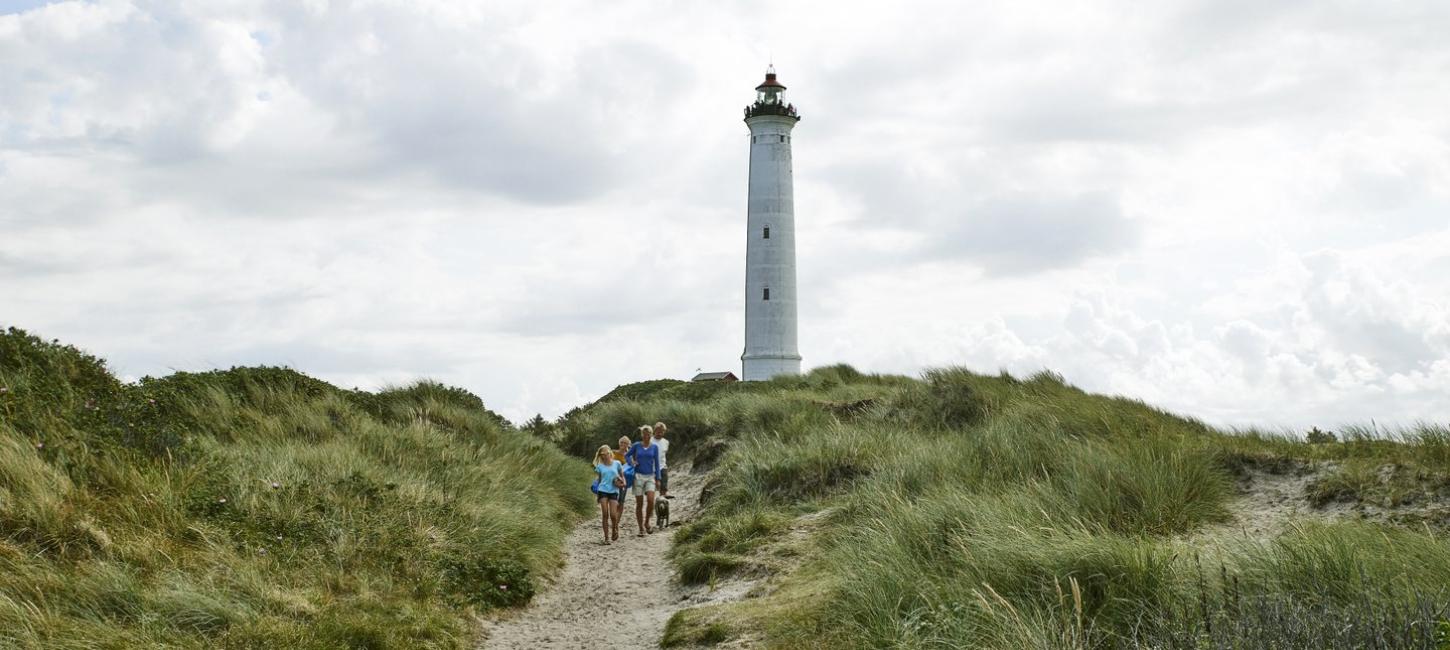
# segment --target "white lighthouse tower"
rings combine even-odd
[[[765,81],[756,88],[756,101],[745,109],[745,121],[750,131],[750,149],[747,216],[748,228],[746,269],[745,344],[742,356],[742,378],[747,381],[768,379],[779,374],[800,374],[801,360],[797,346],[797,303],[791,142],[792,129],[800,119],[794,107],[784,102],[783,93],[787,88],[778,82],[773,66],[767,70]]]

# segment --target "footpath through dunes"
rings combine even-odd
[[[680,588],[674,579],[675,570],[668,558],[670,540],[676,526],[696,515],[703,477],[681,471],[672,477],[671,526],[641,538],[636,535],[633,497],[628,497],[618,542],[603,546],[598,512],[581,522],[566,540],[566,564],[557,577],[523,610],[506,611],[483,623],[481,650],[607,648],[611,650],[658,649],[667,621],[680,609],[716,601],[725,594],[710,594],[703,588]]]

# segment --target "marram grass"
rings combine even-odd
[[[0,648],[466,648],[475,642],[474,613],[528,601],[542,575],[557,565],[564,535],[588,503],[586,465],[515,429],[464,391],[427,383],[375,393],[344,391],[287,369],[251,368],[149,379],[134,385],[121,384],[93,356],[13,329],[0,334]]]
[[[0,648],[459,648],[474,643],[473,616],[481,610],[524,603],[558,561],[563,535],[588,504],[585,455],[654,419],[671,423],[673,463],[712,467],[702,514],[678,528],[671,558],[683,582],[713,584],[741,577],[772,576],[762,598],[681,612],[670,621],[668,645],[712,644],[741,637],[774,648],[1435,648],[1450,641],[1450,550],[1443,521],[1391,526],[1354,520],[1290,522],[1269,535],[1232,537],[1236,481],[1251,470],[1318,468],[1305,501],[1395,507],[1422,504],[1450,485],[1450,435],[1438,424],[1394,432],[1350,428],[1317,445],[1272,432],[1223,432],[1132,400],[1086,394],[1047,372],[1022,379],[946,368],[913,378],[864,374],[842,365],[766,382],[725,385],[657,381],[628,385],[559,419],[517,430],[465,391],[427,383],[374,393],[346,391],[284,368],[247,368],[121,383],[94,356],[11,329],[0,336]]]
[[[1323,477],[1301,496],[1303,505],[1334,498],[1395,505],[1450,485],[1445,427],[1426,425],[1389,435],[1346,429],[1334,444],[1309,444],[1288,435],[1227,433],[1132,400],[1087,394],[1048,372],[1021,379],[950,368],[930,371],[921,379],[864,375],[848,368],[834,367],[770,382],[727,385],[636,384],[568,415],[551,429],[553,439],[568,449],[588,449],[616,424],[663,419],[672,424],[672,464],[701,453],[714,465],[702,514],[676,531],[672,559],[686,584],[772,576],[763,598],[681,612],[671,621],[667,642],[676,646],[741,638],[771,648],[1425,648],[1450,642],[1450,546],[1445,525],[1389,526],[1355,520],[1286,522],[1281,531],[1258,537],[1233,536],[1237,480],[1253,467],[1318,468]]]

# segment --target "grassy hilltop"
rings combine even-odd
[[[672,425],[672,457],[713,468],[702,514],[675,533],[674,562],[684,583],[748,582],[751,597],[737,603],[684,610],[670,622],[665,646],[707,645],[736,638],[774,648],[1435,648],[1450,641],[1450,540],[1450,429],[1425,425],[1390,442],[1353,429],[1319,445],[1253,431],[1234,436],[1134,401],[1088,394],[1045,372],[1023,379],[950,369],[928,372],[923,379],[866,375],[841,365],[771,382],[725,385],[657,381],[625,386],[540,432],[578,455],[639,423],[663,419]],[[1255,513],[1254,485],[1294,484],[1293,502]]]
[[[552,423],[537,420],[518,431],[465,391],[429,383],[373,393],[343,390],[285,368],[245,368],[120,382],[91,355],[11,329],[0,334],[0,648],[461,648],[475,642],[475,613],[528,602],[543,575],[557,568],[564,535],[590,507],[586,456],[645,422],[670,422],[674,464],[708,472],[702,513],[677,529],[672,559],[681,582],[731,588],[747,598],[678,612],[663,639],[669,648],[735,641],[777,648],[1450,648],[1450,428],[1422,425],[1391,440],[1370,431],[1315,432],[1313,443],[1258,432],[1229,433],[1128,400],[1088,394],[1045,372],[1023,379],[944,368],[916,378],[865,375],[843,365],[758,384],[692,384],[667,379],[626,385]]]
[[[98,359],[67,346],[11,329],[0,334],[0,648],[461,648],[474,642],[473,612],[525,602],[532,595],[538,574],[557,566],[563,536],[589,504],[587,465],[517,430],[465,391],[430,383],[373,393],[342,390],[285,368],[246,368],[145,379],[134,385],[121,384]]]

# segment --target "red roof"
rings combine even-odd
[[[776,78],[777,76],[773,71],[766,74],[766,80],[760,85],[756,87],[756,90],[760,90],[766,88],[778,88],[782,90],[787,89],[784,85],[779,83]]]

